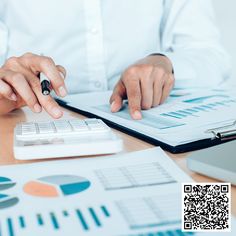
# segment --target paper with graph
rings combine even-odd
[[[73,236],[78,235],[136,235],[168,231],[179,232],[181,224],[181,202],[180,198],[181,188],[181,182],[192,180],[172,162],[160,148],[155,148],[149,150],[122,155],[74,160],[47,162],[5,167],[0,167],[0,236],[23,236],[42,235],[46,236],[63,235]]]
[[[235,92],[228,89],[175,89],[165,104],[146,111],[142,111],[143,119],[139,121],[135,121],[130,118],[127,101],[125,102],[121,111],[116,113],[111,113],[110,109],[109,100],[111,92],[102,92],[86,94],[72,95],[65,98],[64,100],[70,107],[74,107],[106,119],[115,123],[121,126],[145,135],[154,139],[173,146],[176,146],[204,139],[212,138],[214,137],[212,132],[208,132],[209,129],[222,127],[230,128],[236,118],[236,96]]]

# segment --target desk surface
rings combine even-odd
[[[13,154],[13,131],[16,124],[20,122],[29,121],[39,120],[52,119],[45,113],[38,114],[34,114],[27,108],[23,108],[25,109],[15,111],[9,114],[0,117],[0,165],[20,164],[25,163],[36,162],[38,161],[19,161],[14,159]],[[124,148],[123,153],[131,152],[133,151],[144,150],[153,147],[152,145],[123,133],[115,130],[116,133],[123,139],[124,143]],[[180,154],[176,155],[167,153],[177,164],[182,169],[196,181],[199,182],[216,182],[216,180],[197,174],[188,170],[186,166],[186,162],[187,154]],[[232,213],[236,216],[236,187],[232,187]],[[64,110],[64,117],[65,119],[73,117],[78,117],[83,118],[83,116],[77,114],[66,110]]]

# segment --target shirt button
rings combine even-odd
[[[91,28],[90,32],[93,34],[96,34],[100,31],[98,29],[94,27],[95,28]]]
[[[102,86],[101,82],[97,81],[95,83],[95,87],[98,88],[100,88]]]

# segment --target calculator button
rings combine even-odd
[[[67,121],[54,121],[54,123],[56,130],[58,133],[62,133],[71,132],[72,130],[72,128],[69,122]]]
[[[87,120],[85,121],[92,132],[93,131],[101,131],[105,130],[103,131],[107,130],[107,128],[103,122],[95,119],[96,120]]]
[[[22,129],[34,129],[35,128],[35,124],[33,123],[25,123],[27,124],[23,124],[21,125]]]
[[[76,127],[74,126],[79,127],[86,127],[87,126],[85,122],[81,120],[71,120],[70,123],[72,127]]]
[[[36,134],[36,128],[34,123],[26,123],[21,125],[21,129],[22,135],[27,135]]]
[[[83,121],[76,120],[72,120],[71,122],[70,120],[70,123],[74,131],[85,131],[89,130],[89,129],[85,122]]]
[[[89,127],[90,129],[95,131],[96,130],[105,130],[104,126],[103,126],[99,124],[100,125],[89,125]]]
[[[31,135],[36,134],[36,129],[34,130],[28,130],[22,129],[22,135]]]
[[[21,124],[16,127],[16,137],[21,140],[32,140],[56,138],[58,137],[63,138],[69,138],[78,137],[81,135],[86,137],[91,135],[92,138],[94,134],[95,135],[108,133],[112,130],[102,121],[97,119],[87,119],[83,120],[75,119],[70,120],[60,120],[50,121],[38,122],[32,123],[34,122],[25,123]]]
[[[101,123],[96,120],[90,120],[92,121],[88,120],[85,120],[86,124],[90,127],[96,127],[101,126]]]
[[[101,123],[96,119],[86,119],[85,122],[89,125],[95,125]]]
[[[69,123],[74,125],[78,124],[82,125],[86,125],[84,121],[85,120],[81,120],[73,119],[75,120],[70,120]]]
[[[52,125],[51,122],[39,122],[38,125],[38,129],[40,134],[54,133],[55,131],[55,130]]]

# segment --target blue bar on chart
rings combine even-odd
[[[181,110],[174,111],[163,113],[162,112],[161,116],[171,117],[172,118],[181,119],[185,118],[189,116],[194,116],[198,117],[199,116],[195,113],[202,112],[209,112],[213,110],[217,110],[219,106],[229,107],[230,105],[230,103],[235,103],[236,101],[234,100],[225,100],[223,101],[205,104],[188,108]],[[185,101],[183,102],[189,102],[187,101],[189,100]]]
[[[8,228],[9,234],[9,236],[14,236],[15,235],[14,230],[13,223],[11,218],[8,218],[7,221]]]
[[[101,209],[104,214],[106,217],[110,217],[110,213],[109,212],[105,206],[101,206]]]
[[[211,103],[207,105],[214,107],[218,105],[214,103],[213,103]]]
[[[214,95],[199,97],[191,99],[189,99],[182,102],[189,103],[203,103],[205,101],[209,99],[218,97],[219,98],[227,98],[230,96],[226,95],[222,95],[221,94],[217,95]]]
[[[25,228],[26,226],[25,221],[23,216],[19,216],[19,223],[21,228]]]
[[[188,111],[192,113],[198,113],[199,111],[199,110],[192,108],[190,109],[185,109]]]
[[[177,115],[169,113],[164,113],[160,115],[173,118],[182,119],[182,116],[180,117]]]
[[[69,215],[68,211],[65,210],[62,212],[63,216],[68,217]]]
[[[90,207],[83,209],[72,209],[70,215],[68,210],[64,209],[59,212],[65,217],[59,218],[56,212],[51,212],[39,213],[35,214],[35,223],[30,224],[31,220],[27,220],[27,216],[22,214],[23,215],[16,216],[16,220],[10,217],[4,219],[6,220],[1,219],[0,224],[0,236],[5,236],[2,226],[4,220],[4,227],[7,230],[6,235],[9,236],[17,236],[16,230],[20,232],[22,229],[22,234],[33,227],[35,227],[35,236],[37,233],[37,229],[39,229],[46,226],[50,226],[55,232],[60,232],[63,228],[64,224],[63,220],[70,220],[77,230],[88,231],[95,228],[93,227],[99,228],[103,227],[105,224],[104,220],[111,219],[111,214],[109,210],[105,204],[104,205],[100,205],[95,208],[94,207]]]
[[[192,112],[187,109],[184,110],[178,110],[177,112],[184,115],[189,116],[196,116],[194,113],[196,112]]]
[[[94,209],[92,208],[90,208],[88,209],[91,215],[91,216],[93,219],[97,227],[101,227],[102,226],[100,221]]]
[[[166,114],[170,114],[178,117],[179,118],[183,118],[187,116],[185,114],[181,114],[177,112],[171,112]]]
[[[36,215],[37,221],[39,225],[40,226],[44,225],[44,222],[41,214],[38,214]]]
[[[56,229],[56,230],[60,228],[59,225],[59,223],[55,214],[51,212],[50,215],[50,216],[54,229]]]
[[[168,116],[179,119],[182,119],[187,117],[190,116],[198,117],[198,115],[196,113],[203,111],[204,111],[204,112],[212,109],[212,108],[208,106],[203,105],[198,107],[187,108],[182,110],[178,110],[174,112],[163,113],[160,115],[164,116]]]
[[[198,107],[189,108],[182,110],[178,110],[174,112],[162,113],[161,116],[168,116],[173,118],[182,119],[187,117],[190,116],[198,117],[199,116],[195,113],[201,112],[199,111],[205,112],[211,110],[216,110],[210,106],[204,105],[202,105]]]
[[[201,107],[205,108],[209,110],[217,110],[211,107],[213,106],[208,105],[202,105]]]
[[[201,111],[206,111],[206,109],[201,107],[192,107],[196,110]]]
[[[89,214],[89,215],[93,221],[95,226],[100,228],[101,227],[103,226],[102,221],[104,218],[102,219],[98,213],[102,211],[104,217],[106,218],[110,218],[110,214],[111,215],[108,209],[105,205],[102,205],[97,209],[90,207],[87,210]],[[76,213],[79,221],[84,231],[88,231],[90,228],[89,223],[87,223],[92,221],[86,218],[86,215],[88,218],[88,214],[84,214],[82,210],[78,209],[76,209]]]
[[[89,227],[82,213],[78,208],[76,211],[79,221],[80,219],[80,223],[81,223],[84,230],[87,231],[89,230]]]

